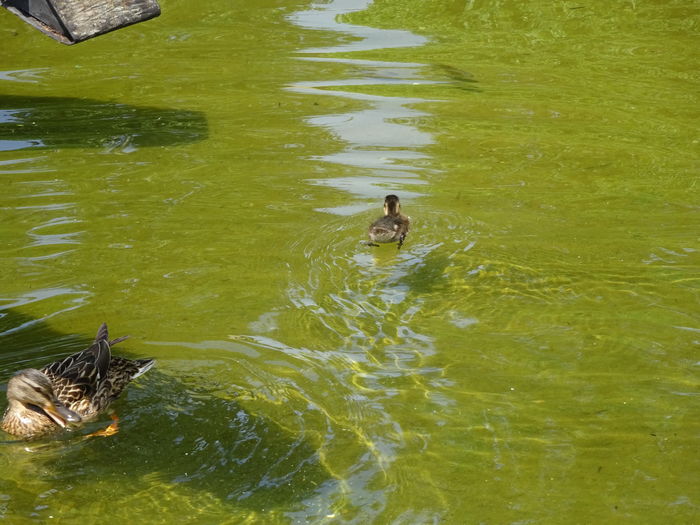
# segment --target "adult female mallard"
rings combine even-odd
[[[109,341],[107,325],[103,323],[100,327],[94,342],[89,348],[47,365],[41,369],[25,369],[18,372],[10,379],[7,389],[8,405],[0,425],[1,430],[22,438],[33,438],[54,432],[66,427],[68,423],[76,423],[94,416],[108,407],[130,381],[149,370],[155,364],[153,359],[141,359],[133,360],[111,356],[111,346],[127,338],[122,337]]]
[[[399,250],[409,230],[410,221],[408,217],[400,213],[400,205],[399,198],[395,195],[386,195],[384,205],[384,216],[379,218],[370,225],[368,232],[371,241],[370,245],[377,246],[371,243],[390,243],[398,241]]]

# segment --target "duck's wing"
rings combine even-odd
[[[51,363],[41,370],[52,379],[59,380],[62,378],[71,379],[78,379],[83,374],[86,378],[95,375],[95,380],[98,381],[106,377],[110,365],[111,357],[111,345],[121,341],[127,337],[118,338],[112,341],[108,340],[109,335],[106,323],[103,323],[99,328],[94,342],[91,346],[84,350],[71,355],[62,360]]]
[[[51,380],[56,396],[71,409],[84,414],[88,411],[92,400],[107,377],[111,359],[110,344],[105,338],[94,343],[87,349],[69,356],[62,360],[49,364],[41,370]]]
[[[148,371],[156,362],[152,359],[138,359],[134,360],[118,357],[113,357],[111,363],[106,381],[101,386],[96,397],[96,403],[105,406],[118,397],[127,384],[132,380]]]

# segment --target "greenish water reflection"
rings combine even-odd
[[[157,358],[157,368],[137,381],[114,406],[122,419],[121,432],[109,439],[80,439],[92,426],[56,442],[0,444],[0,517],[12,522],[131,520],[138,516],[169,523],[693,523],[698,521],[698,313],[699,252],[696,30],[699,10],[686,2],[535,4],[403,0],[236,3],[170,0],[162,17],[65,50],[4,14],[5,37],[16,49],[2,57],[3,137],[39,147],[11,147],[0,154],[1,265],[0,382],[20,367],[39,365],[80,348],[103,320],[115,335],[131,334],[120,353]],[[402,249],[364,246],[366,230],[388,192],[398,193],[414,227]]]

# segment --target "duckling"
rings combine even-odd
[[[153,359],[141,359],[133,360],[111,356],[111,346],[127,338],[122,336],[109,342],[107,324],[101,324],[94,343],[89,348],[47,365],[41,369],[27,369],[18,371],[10,380],[7,388],[8,406],[0,424],[0,428],[6,432],[22,438],[33,438],[56,432],[71,423],[78,423],[97,414],[107,408],[112,401],[117,398],[128,383],[151,368],[155,364]]]
[[[370,226],[368,232],[371,246],[379,246],[373,243],[390,243],[398,241],[397,249],[400,249],[409,231],[409,227],[410,221],[408,217],[400,213],[400,205],[399,198],[395,195],[386,195],[384,205],[384,216],[377,219]]]

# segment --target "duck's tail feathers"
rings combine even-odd
[[[139,359],[134,361],[138,365],[138,370],[133,376],[132,374],[132,379],[136,378],[147,372],[149,370],[155,365],[155,359]]]
[[[104,340],[108,340],[108,329],[107,324],[103,322],[100,326],[97,332],[97,334],[95,338],[95,342],[98,342]]]
[[[120,342],[121,342],[129,337],[128,335],[119,337],[112,340],[108,340],[109,335],[108,328],[106,323],[102,323],[98,330],[95,340],[95,342],[99,342],[103,340],[108,341],[109,346],[112,346]]]
[[[122,336],[109,341],[109,345],[112,346],[129,338],[129,335],[125,335],[127,336]]]

